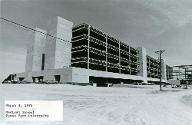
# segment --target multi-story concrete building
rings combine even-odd
[[[138,71],[137,72],[138,62],[138,51],[134,48],[129,46],[115,38],[102,32],[99,30],[87,24],[82,24],[73,28],[72,47],[72,65],[73,67],[77,67],[95,70],[111,72],[116,73],[121,73],[125,74],[136,75]]]
[[[167,80],[172,79],[173,79],[173,67],[166,65],[166,70]]]
[[[17,78],[21,80],[31,81],[48,80],[55,80],[61,82],[67,82],[86,83],[95,82],[100,84],[111,83],[115,83],[150,82],[159,82],[160,67],[162,71],[161,73],[163,80],[163,82],[167,82],[166,75],[166,65],[162,59],[162,68],[160,66],[159,61],[151,57],[146,53],[146,49],[142,47],[135,48],[130,46],[114,37],[90,25],[84,23],[73,27],[73,23],[58,16],[55,20],[53,20],[47,31],[37,28],[37,30],[42,32],[35,32],[34,38],[34,42],[29,45],[27,53],[26,64],[26,71],[23,73],[18,73]],[[55,36],[56,37],[51,37],[50,35]],[[47,32],[49,35],[45,35]]]

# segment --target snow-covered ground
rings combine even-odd
[[[4,99],[33,100],[64,100],[64,121],[62,122],[4,122],[2,116],[1,117],[0,125],[192,125],[192,89],[187,89],[164,88],[165,92],[159,92],[159,86],[142,86],[137,88],[133,87],[129,88],[130,87],[117,87],[103,88],[88,86],[62,85],[39,85],[35,84],[21,85],[12,85],[0,85],[1,106],[1,115],[3,111],[3,103]]]

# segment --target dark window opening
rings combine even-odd
[[[55,82],[56,80],[59,84],[60,80],[60,77],[62,76],[58,75],[53,76],[55,77]]]
[[[42,54],[42,63],[41,70],[44,70],[45,64],[45,54]]]
[[[19,77],[19,81],[23,81],[24,79],[24,77]]]

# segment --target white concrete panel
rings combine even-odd
[[[154,78],[147,78],[147,82],[148,81],[160,82],[160,79]],[[162,79],[162,82],[167,82],[167,80]]]
[[[56,41],[55,39],[51,37],[47,37],[47,40],[45,54],[45,68],[46,70],[51,69],[55,69],[55,65],[54,67],[55,63],[55,55]]]
[[[26,77],[27,75],[27,73],[25,72],[21,73],[16,73],[16,77],[18,78],[21,77]]]
[[[60,17],[57,17],[57,37],[63,39],[61,40],[57,39],[56,42],[56,46],[55,63],[55,68],[69,67],[71,64],[71,47],[72,31],[73,23],[67,20]]]
[[[72,67],[72,80],[75,81],[82,81],[83,83],[87,83],[89,76],[101,77],[108,78],[115,78],[126,79],[139,80],[143,80],[143,77],[139,76],[124,74],[115,73],[102,71],[98,71],[89,69],[79,68]],[[83,78],[84,77],[86,78]]]
[[[140,47],[138,48],[139,54],[138,53],[139,61],[139,68],[138,66],[139,70],[137,75],[139,76],[142,76],[145,83],[147,83],[147,62],[146,55],[147,57],[146,53],[146,49],[142,47]]]
[[[71,75],[72,77],[71,68],[63,68],[61,69],[53,69],[49,70],[39,71],[32,72],[32,76],[35,77],[43,76],[44,77],[43,80],[55,80],[55,75],[60,75],[60,82],[71,82],[72,80]]]
[[[27,52],[26,61],[25,68],[25,72],[29,72],[32,71],[33,58],[32,53],[28,48]]]
[[[57,17],[57,37],[62,38],[68,41],[71,41],[72,36],[72,32],[73,22],[67,20],[60,17]]]
[[[72,82],[81,83],[89,83],[89,76],[87,75],[77,74],[73,74],[72,78]]]
[[[41,65],[42,65],[42,54],[44,54],[45,53],[45,45],[46,45],[46,35],[42,34],[42,33],[45,33],[46,34],[47,32],[46,31],[39,28],[36,28],[37,31],[40,31],[40,32],[34,32],[34,42],[31,43],[29,43],[29,45],[28,44],[27,57],[26,57],[26,69],[25,69],[27,72],[30,72],[30,71],[40,71],[41,70]],[[40,32],[42,32],[41,34]]]
[[[62,41],[61,40],[57,40],[56,48],[55,59],[55,68],[69,67],[71,64],[71,43]]]
[[[164,60],[162,60],[162,68],[161,66],[162,74],[162,80],[163,78],[166,82],[167,81],[166,68],[166,64]]]
[[[54,38],[49,38],[47,39],[46,50],[46,69],[56,69],[65,67],[69,67],[71,64],[71,42],[70,44],[72,37],[72,31],[73,23],[60,17],[58,17],[54,19],[49,23],[48,31],[49,33],[50,34],[58,38],[52,39]]]

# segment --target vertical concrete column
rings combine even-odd
[[[39,28],[35,28],[36,31],[34,33],[34,39],[32,43],[31,41],[28,45],[27,52],[26,61],[25,70],[26,72],[37,71],[41,71],[42,63],[42,54],[46,53],[45,52],[46,36],[47,31],[46,33],[46,31]]]
[[[121,62],[120,49],[121,49],[120,46],[120,40],[119,42],[119,73],[121,73]]]
[[[166,83],[167,81],[166,68],[166,64],[164,60],[162,58],[161,65],[161,74],[163,81],[164,79]]]
[[[33,82],[32,76],[32,72],[26,72],[26,77],[25,75],[24,81],[31,82]]]
[[[46,47],[45,62],[45,68],[48,69],[53,69],[58,68],[69,67],[71,64],[71,46],[72,46],[71,42],[72,36],[72,32],[73,22],[71,22],[67,20],[60,17],[56,17],[56,18],[52,20],[48,26],[48,28],[49,34],[50,34],[56,38],[54,38],[49,36],[47,39]]]
[[[147,83],[147,62],[146,55],[147,57],[146,53],[146,49],[142,47],[140,47],[138,48],[139,54],[138,52],[139,61],[139,65],[138,69],[139,67],[138,71],[139,70],[137,74],[138,76],[142,76],[143,78],[143,82]]]
[[[131,75],[131,60],[130,55],[131,57],[130,49],[131,47],[129,45],[129,61],[130,73]]]
[[[179,78],[180,81],[182,79],[181,75],[181,71],[180,67],[178,67],[179,73],[178,72],[179,76],[178,78]]]
[[[150,70],[151,66],[151,60],[150,62],[151,59],[149,57],[149,65],[148,67]],[[151,75],[151,73],[149,73],[149,78]],[[147,61],[146,60],[146,62],[147,62]],[[149,72],[150,72],[150,71],[149,70]]]
[[[57,17],[57,38],[58,38],[60,39],[56,39],[56,43],[55,56],[55,68],[59,68],[68,67],[71,65],[71,49],[72,45],[71,42],[72,36],[72,32],[73,22],[67,20],[60,17]]]
[[[89,61],[90,55],[89,57],[90,44],[90,28],[91,26],[89,24],[88,29],[88,44],[87,53],[88,51],[87,60],[87,69],[89,69]]]
[[[108,37],[106,34],[106,71],[108,71],[108,66],[107,68],[108,64],[108,39],[107,41]]]

